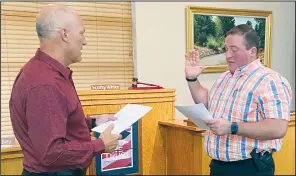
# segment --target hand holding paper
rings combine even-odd
[[[204,105],[205,104],[199,103],[201,104],[194,104],[190,106],[175,106],[177,110],[181,112],[184,116],[188,118],[192,121],[193,121],[195,125],[196,125],[200,128],[205,129],[209,129],[209,128],[205,123],[204,121],[213,119],[211,114],[210,113],[206,108]]]
[[[122,132],[133,124],[140,119],[152,109],[152,107],[148,106],[139,105],[135,104],[127,104],[118,112],[113,116],[117,117],[117,120],[104,123],[92,129],[92,131],[98,132],[101,133],[111,124],[113,123],[114,124],[114,128],[112,131],[112,133],[114,133],[118,134]]]
[[[205,123],[210,129],[213,133],[217,135],[222,136],[226,134],[231,134],[231,121],[228,120],[223,118],[216,118],[212,120],[206,120]]]
[[[119,134],[111,134],[112,130],[114,129],[114,125],[113,124],[109,126],[101,133],[100,137],[103,141],[105,146],[105,152],[110,153],[111,153],[117,148],[118,144],[118,140],[119,140],[123,137]]]

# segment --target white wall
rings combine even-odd
[[[252,9],[257,10],[268,10],[273,12],[272,40],[271,59],[271,67],[280,73],[290,81],[295,96],[295,18],[295,9],[294,2],[138,2],[134,3],[135,9],[134,13],[135,17],[136,39],[136,67],[137,75],[140,81],[162,85],[166,88],[175,88],[177,97],[176,104],[189,104],[193,103],[185,80],[184,71],[184,55],[186,51],[186,21],[185,10],[187,5],[191,5],[211,7]],[[204,74],[199,78],[205,87],[210,88],[219,74]],[[176,118],[184,117],[176,111]]]

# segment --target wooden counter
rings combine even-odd
[[[210,171],[209,169],[209,165],[211,158],[207,156],[204,150],[204,130],[199,128],[195,126],[189,125],[182,120],[160,120],[159,123],[165,136],[166,136],[165,143],[167,166],[167,174],[188,175],[209,175]],[[291,113],[291,119],[287,133],[284,138],[283,143],[282,149],[274,154],[274,158],[276,166],[275,175],[295,175],[295,113]]]
[[[23,168],[23,157],[24,157],[20,146],[17,145],[13,147],[1,148],[1,175],[21,175]],[[86,174],[89,175],[94,175],[91,173],[95,173],[95,168],[94,170],[95,165],[93,164],[95,164],[94,159],[92,163],[90,166],[87,170]],[[95,139],[93,136],[92,139]]]
[[[174,118],[175,114],[175,89],[156,89],[154,90],[119,90],[85,91],[78,91],[78,95],[82,105],[85,115],[97,114],[114,113],[118,112],[125,104],[131,103],[151,106],[152,110],[143,117],[139,122],[139,173],[145,175],[162,175],[166,174],[166,163],[163,137],[158,124],[158,120],[169,120]],[[23,168],[22,161],[23,163],[23,155],[20,147],[16,146],[17,147],[3,148],[1,150],[1,175],[20,175]],[[87,174],[90,175],[96,175],[96,166],[94,160],[89,168]]]

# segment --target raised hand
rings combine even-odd
[[[185,55],[185,76],[188,78],[193,79],[197,77],[202,73],[205,68],[200,66],[200,55],[198,51],[192,50],[189,52],[190,53]]]
[[[118,140],[122,139],[122,136],[119,134],[115,134],[111,133],[114,127],[114,126],[112,123],[111,125],[107,127],[104,131],[104,132],[101,133],[100,137],[103,141],[105,145],[105,152],[110,153],[111,153],[117,148],[118,144]]]

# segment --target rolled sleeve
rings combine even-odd
[[[258,98],[259,104],[259,108],[262,114],[264,119],[270,118],[271,119],[283,119],[289,121],[290,121],[290,113],[292,97],[292,92],[291,87],[286,79],[279,75],[272,75],[263,83],[264,87],[265,87],[261,93]]]

